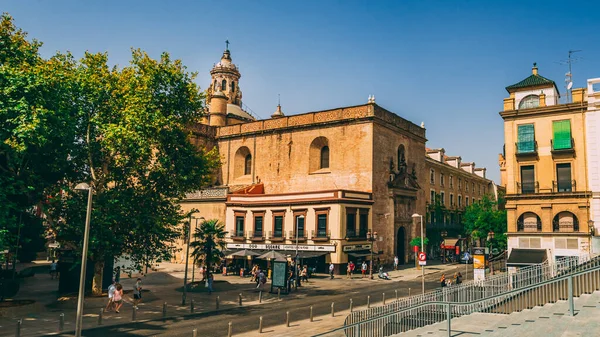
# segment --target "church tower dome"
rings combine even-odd
[[[231,54],[228,48],[229,42],[226,40],[226,48],[219,63],[215,64],[210,72],[211,76],[211,85],[208,90],[208,98],[207,103],[210,104],[211,97],[214,92],[221,91],[227,98],[227,103],[230,104],[236,105],[241,108],[242,104],[242,93],[239,87],[239,80],[241,75],[237,66],[232,61]]]

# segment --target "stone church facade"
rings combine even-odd
[[[211,85],[208,91],[208,113],[201,123],[192,128],[194,142],[199,146],[217,147],[221,160],[221,166],[216,174],[214,185],[190,195],[181,203],[184,210],[196,209],[195,218],[218,219],[226,225],[228,250],[247,249],[259,251],[278,250],[293,256],[297,246],[301,256],[322,269],[331,261],[342,272],[349,261],[358,262],[369,259],[371,249],[383,263],[390,263],[396,254],[405,264],[414,258],[409,241],[420,234],[420,227],[411,217],[413,213],[426,214],[426,193],[422,186],[427,176],[425,129],[376,104],[371,96],[366,104],[286,116],[279,105],[270,119],[258,120],[242,108],[239,69],[233,64],[229,50],[225,50],[220,62],[211,70]],[[367,240],[368,234],[378,232],[376,241]]]

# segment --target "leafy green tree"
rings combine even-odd
[[[411,240],[409,244],[413,247],[417,246],[418,247],[422,250],[421,243],[421,237],[416,237],[412,239]],[[423,240],[424,245],[426,246],[429,244],[429,240],[426,236]]]
[[[177,203],[185,194],[198,189],[208,182],[218,163],[216,152],[196,148],[190,141],[189,126],[199,121],[203,114],[204,97],[194,80],[196,73],[189,73],[179,60],[172,60],[166,52],[156,61],[140,50],[133,50],[131,63],[123,68],[109,67],[107,53],[87,54],[77,63],[75,71],[77,91],[75,101],[79,114],[76,126],[75,146],[69,154],[69,160],[75,168],[74,173],[57,184],[47,211],[49,222],[59,241],[81,247],[85,220],[86,195],[72,190],[78,182],[88,182],[94,191],[89,253],[95,267],[93,293],[100,293],[104,261],[117,256],[127,255],[133,264],[133,269],[142,271],[142,266],[154,261],[169,259],[172,253],[168,244],[180,236],[179,226],[186,216]]]
[[[507,239],[506,235],[507,229],[507,218],[505,210],[499,210],[497,201],[487,194],[479,202],[473,203],[467,207],[463,216],[463,222],[466,235],[476,240],[487,238],[488,232],[493,231],[495,235],[493,241],[494,246],[504,250],[507,246]]]
[[[219,264],[223,256],[222,252],[226,247],[225,237],[227,233],[223,224],[219,223],[217,219],[205,221],[196,229],[193,235],[194,241],[189,245],[193,249],[192,256],[195,262],[199,265],[205,264],[208,270],[212,270],[211,266]]]
[[[40,248],[40,241],[43,231],[36,208],[44,202],[47,189],[54,185],[68,174],[71,164],[67,159],[74,142],[77,113],[73,98],[75,62],[69,54],[58,54],[47,60],[39,56],[40,41],[28,40],[26,33],[16,27],[12,18],[7,14],[1,14],[0,19],[0,187],[0,229],[5,233],[0,241],[0,250],[9,249],[11,253],[19,251],[33,256]]]

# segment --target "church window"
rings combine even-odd
[[[235,92],[235,82],[232,81],[231,84],[231,92]]]
[[[321,148],[320,161],[320,168],[323,169],[325,168],[329,168],[329,147],[327,146],[325,146]]]
[[[535,95],[528,95],[521,100],[519,104],[519,109],[523,109],[534,108],[539,107],[539,96]]]
[[[405,165],[405,149],[404,145],[400,145],[398,148],[398,167],[399,171],[401,167],[403,165]]]
[[[227,87],[227,81],[224,79],[223,78],[221,85],[221,91],[225,91]]]
[[[247,154],[245,158],[244,175],[250,175],[252,170],[252,156],[251,154]]]
[[[330,152],[329,143],[327,138],[321,136],[314,139],[311,143],[309,149],[308,172],[309,174],[318,173],[330,173],[329,169],[330,167]]]

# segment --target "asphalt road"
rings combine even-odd
[[[233,321],[233,335],[258,329],[258,317],[263,315],[263,326],[266,331],[271,326],[285,324],[285,314],[288,310],[292,321],[305,319],[309,319],[309,308],[312,304],[314,316],[330,314],[331,305],[334,301],[336,310],[349,310],[349,299],[353,298],[354,307],[366,305],[367,301],[367,295],[371,295],[371,303],[381,304],[383,291],[388,301],[395,298],[395,290],[398,290],[398,297],[409,296],[409,287],[413,295],[419,292],[421,288],[420,279],[408,281],[387,281],[357,282],[356,287],[339,289],[316,289],[300,290],[301,294],[296,294],[296,298],[285,299],[265,304],[224,310],[218,313],[214,312],[197,315],[193,317],[183,317],[173,320],[138,323],[130,323],[125,325],[92,329],[82,333],[87,337],[124,336],[191,336],[192,330],[197,327],[200,336],[207,337],[218,337],[227,336],[228,322]],[[425,290],[439,288],[439,279],[441,272],[426,275]]]

